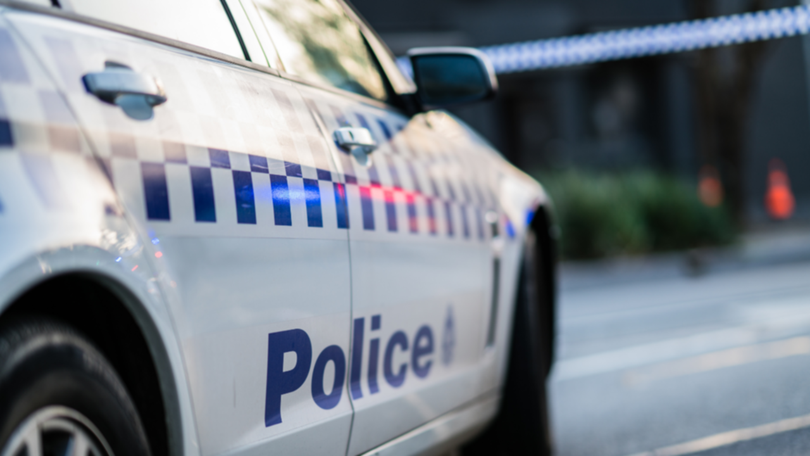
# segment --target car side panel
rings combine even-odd
[[[176,339],[170,314],[155,283],[159,277],[150,261],[154,251],[133,228],[108,179],[94,156],[83,132],[53,80],[16,31],[4,18],[5,9],[0,9],[0,312],[4,311],[23,293],[45,281],[64,274],[77,273],[105,279],[126,289],[138,300],[129,309],[140,325],[161,369],[159,373],[163,390],[176,401],[167,405],[167,414],[172,420],[169,431],[177,454],[197,455],[195,428],[191,419],[179,419],[191,416],[191,404],[187,389],[180,348]]]
[[[352,261],[352,288],[353,347],[350,378],[350,392],[355,410],[349,454],[362,453],[477,398],[485,392],[483,367],[490,356],[485,342],[491,290],[491,234],[484,221],[486,211],[498,209],[494,189],[483,171],[491,156],[470,150],[468,157],[460,155],[466,144],[464,137],[443,137],[434,130],[425,114],[410,119],[392,109],[383,109],[320,89],[298,86],[323,123],[327,135],[342,126],[366,127],[381,146],[371,154],[371,165],[365,167],[347,152],[333,148],[345,176]]]
[[[541,206],[548,206],[550,201],[540,184],[508,162],[476,132],[455,116],[441,111],[427,112],[428,120],[438,135],[454,141],[459,148],[458,157],[471,159],[478,153],[489,158],[478,158],[475,171],[482,174],[481,180],[489,183],[496,201],[495,222],[490,227],[497,235],[490,239],[489,245],[492,253],[491,271],[498,267],[497,279],[493,276],[493,282],[497,281],[497,288],[490,297],[489,305],[494,317],[488,320],[492,327],[494,340],[483,361],[484,378],[482,382],[486,390],[499,390],[504,385],[509,354],[514,309],[517,293],[517,288],[523,260],[525,235],[536,213]]]
[[[256,454],[271,451],[344,455],[353,411],[344,388],[339,387],[335,403],[326,408],[314,400],[311,370],[327,347],[349,356],[350,287],[347,233],[336,224],[341,207],[335,192],[339,181],[325,143],[302,99],[289,83],[271,75],[212,60],[144,40],[56,18],[14,12],[11,19],[60,84],[108,172],[125,207],[154,248],[161,291],[167,298],[182,347],[202,454]],[[169,101],[155,109],[155,117],[145,122],[128,119],[117,106],[104,104],[84,91],[80,81],[84,73],[102,70],[109,59],[162,79]],[[292,330],[303,332],[311,345],[311,365],[298,367],[296,356],[279,352],[272,335]],[[281,415],[273,416],[270,397],[280,389],[270,376],[295,368],[307,371],[306,381],[294,391],[280,396]],[[318,380],[329,386],[345,383],[333,361],[323,369]],[[283,355],[283,364],[270,362]]]
[[[525,235],[538,207],[549,204],[543,189],[533,180],[507,162],[473,131],[458,119],[444,112],[432,111],[415,117],[410,121],[425,122],[431,127],[431,139],[442,148],[438,150],[460,163],[469,184],[474,184],[492,193],[492,206],[483,205],[490,214],[492,223],[486,223],[485,228],[489,233],[484,244],[487,251],[487,279],[491,285],[487,291],[486,335],[492,330],[492,342],[486,345],[478,362],[477,396],[474,400],[448,412],[432,418],[426,412],[421,418],[430,420],[420,426],[368,450],[365,455],[388,454],[392,455],[422,453],[436,454],[451,450],[460,443],[470,439],[495,416],[509,358],[511,335],[518,281],[523,259]],[[372,437],[379,431],[379,424],[364,422],[360,418],[365,412],[357,399],[354,403],[357,411],[352,436],[352,445],[362,440],[354,437],[363,432],[369,432]],[[391,409],[365,410],[368,415],[388,413],[390,420],[401,419],[399,412],[407,407],[391,399]],[[416,394],[410,392],[411,398],[425,391],[430,400],[423,402],[433,405],[441,404],[441,399],[428,396],[431,392],[426,388]],[[443,178],[457,179],[450,164]],[[355,245],[352,239],[352,253],[355,258]],[[445,392],[434,385],[434,391]],[[391,141],[404,140],[404,135]],[[454,179],[454,185],[464,185]],[[430,282],[423,279],[420,285]]]

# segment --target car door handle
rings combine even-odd
[[[152,107],[165,103],[167,98],[161,84],[155,77],[137,72],[126,66],[111,62],[106,62],[106,67],[104,71],[85,74],[82,78],[86,90],[104,102],[120,106],[130,117],[140,120],[146,120],[153,116]]]
[[[364,128],[346,127],[342,127],[334,132],[334,138],[340,148],[350,151],[356,147],[362,148],[365,153],[370,153],[375,150],[378,146],[373,137],[368,129]]]

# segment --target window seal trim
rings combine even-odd
[[[273,68],[278,71],[284,71],[284,66],[274,42],[267,29],[266,25],[257,8],[255,0],[230,0],[237,2],[243,10],[250,25],[255,38],[262,50],[269,67]],[[272,48],[269,52],[267,48],[268,44]]]
[[[124,26],[52,7],[45,7],[16,0],[0,0],[0,5],[11,9],[46,15],[84,24],[131,36],[187,51],[206,57],[280,77],[279,70],[235,57],[192,44]]]
[[[219,0],[224,10],[229,21],[236,36],[246,61],[252,61],[240,31],[231,12],[226,0]]]

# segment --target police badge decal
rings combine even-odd
[[[445,365],[449,365],[452,361],[455,344],[455,334],[453,313],[451,305],[448,305],[447,314],[445,320],[442,339],[442,361]]]

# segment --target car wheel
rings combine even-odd
[[[134,406],[117,374],[99,351],[87,340],[69,326],[49,320],[28,318],[0,324],[0,449],[0,456],[78,455],[83,456],[131,455],[138,456],[150,454],[148,442]]]
[[[542,320],[549,314],[546,310],[552,303],[543,302],[543,297],[548,295],[537,291],[546,284],[538,283],[536,278],[545,277],[536,270],[543,265],[535,256],[534,234],[529,232],[524,253],[524,260],[520,275],[517,300],[512,327],[512,338],[505,385],[502,389],[501,408],[493,423],[478,437],[464,447],[462,452],[465,456],[492,455],[505,456],[526,455],[547,456],[552,454],[552,444],[548,408],[546,380],[550,364],[547,354],[548,348],[544,346],[549,337],[543,337],[541,329],[547,327]]]

